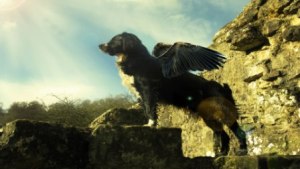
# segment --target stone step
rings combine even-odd
[[[90,155],[93,168],[100,169],[120,168],[121,166],[124,168],[153,168],[157,169],[164,168],[176,168],[181,169],[184,159],[181,147],[181,129],[175,128],[159,128],[140,126],[119,126],[99,125],[92,133],[92,137],[90,145]]]
[[[230,156],[226,157],[220,157],[215,159],[214,162],[214,166],[218,169],[300,169],[300,156]]]
[[[81,129],[54,124],[33,121],[19,120],[7,124],[4,126],[2,135],[0,137],[0,169],[27,169],[31,168],[38,169],[278,169],[284,168],[289,169],[300,169],[300,156],[229,156],[216,158],[210,157],[187,158],[182,155],[181,130],[176,128],[157,128],[141,126],[122,126],[100,125],[92,131],[88,129]]]
[[[3,127],[3,132],[0,138],[0,169],[68,169],[78,168],[83,169],[88,165],[88,157],[89,133],[87,130],[70,127],[66,127],[56,124],[52,124],[34,121],[22,120],[18,120],[7,124]]]

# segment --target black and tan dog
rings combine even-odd
[[[188,43],[176,43],[172,45],[166,45],[159,42],[155,47],[153,52],[154,58],[149,52],[139,39],[135,35],[128,33],[123,33],[113,37],[108,43],[102,44],[99,47],[102,51],[112,56],[117,56],[117,64],[122,77],[133,78],[132,83],[128,86],[135,95],[141,99],[144,110],[149,119],[149,125],[156,125],[157,117],[156,107],[158,103],[170,104],[182,108],[186,108],[192,113],[201,116],[209,127],[214,131],[215,149],[217,155],[226,155],[229,150],[229,137],[223,129],[223,125],[227,125],[237,137],[240,143],[240,149],[246,152],[246,140],[244,131],[240,128],[237,122],[238,115],[234,100],[232,96],[232,92],[227,84],[222,85],[214,81],[209,81],[199,76],[190,73],[189,70],[211,70],[220,67],[224,62],[225,58],[218,52],[200,46],[196,46]]]

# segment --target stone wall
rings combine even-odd
[[[300,96],[300,0],[254,0],[247,5],[239,16],[216,33],[213,43],[210,47],[221,52],[227,56],[227,61],[222,69],[203,73],[204,78],[216,80],[221,83],[227,83],[231,88],[239,109],[240,117],[239,122],[247,133],[250,155],[271,154],[293,155],[300,154],[300,142],[299,138],[300,128],[300,108],[299,108]],[[168,108],[161,113],[161,126],[174,126],[181,127],[183,131],[184,154],[191,157],[207,155],[211,155],[211,139],[212,135],[210,130],[201,122],[193,120],[187,114],[181,111],[168,110]]]

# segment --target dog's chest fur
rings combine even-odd
[[[122,81],[122,85],[126,87],[135,97],[140,98],[141,98],[139,93],[134,86],[134,76],[131,76],[124,73],[120,67],[121,66],[117,66],[119,71],[119,75],[120,75]],[[117,61],[117,63],[119,63],[125,60],[126,58],[126,56],[122,55],[123,56],[118,56]]]

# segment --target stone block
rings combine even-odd
[[[264,23],[263,29],[262,31],[263,35],[267,36],[271,36],[275,34],[278,29],[279,29],[281,25],[281,21],[278,19],[275,19],[267,21]]]
[[[288,27],[283,33],[283,38],[288,41],[300,41],[300,26],[290,26],[292,27]]]
[[[91,128],[95,128],[99,125],[105,124],[114,125],[142,125],[147,124],[148,120],[145,115],[142,109],[137,107],[128,109],[120,108],[111,109],[107,111],[94,120],[89,126]]]
[[[137,126],[118,126],[100,125],[97,129],[93,131],[90,147],[90,157],[91,165],[96,169],[107,169],[121,168],[140,169],[147,169],[149,168],[162,169],[166,168],[179,169],[183,168],[184,161],[181,146],[181,130],[176,128],[160,128]]]
[[[251,157],[247,156],[241,157],[235,156],[237,157],[231,156],[233,157],[221,157],[215,160],[214,163],[216,168],[221,169],[273,169],[284,169],[282,168],[291,169],[298,169],[300,165],[300,156],[255,156]]]
[[[232,46],[230,47],[234,50],[243,51],[249,51],[253,49],[256,49],[268,43],[268,40],[261,34],[257,28],[249,26],[246,26],[236,31],[233,35],[231,41]]]
[[[0,139],[0,163],[1,169],[27,169],[31,168],[40,169],[68,168],[72,169],[79,168],[86,168],[88,163],[88,141],[89,135],[87,131],[71,127],[65,127],[61,125],[44,123],[35,121],[19,120],[6,124],[3,129],[3,133]]]

